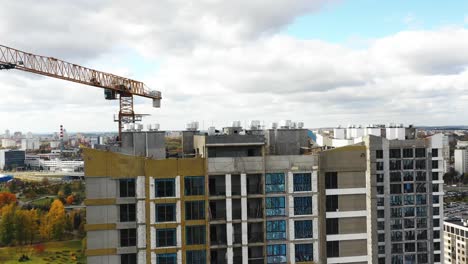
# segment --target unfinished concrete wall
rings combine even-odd
[[[122,132],[122,142],[121,153],[134,156],[138,156],[149,157],[155,159],[163,159],[166,157],[165,144],[165,132],[161,131],[153,131],[149,132]]]
[[[269,129],[265,133],[267,144],[268,155],[301,155],[301,147],[308,147],[309,141],[306,129],[275,129],[277,130]]]

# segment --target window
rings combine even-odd
[[[156,197],[175,197],[175,179],[156,179],[155,182],[155,189]]]
[[[384,230],[385,228],[385,223],[383,221],[379,221],[378,223],[377,221],[377,230]]]
[[[137,256],[134,252],[133,254],[124,254],[120,255],[121,264],[137,264]]]
[[[391,208],[391,217],[402,217],[402,209],[400,208]]]
[[[338,207],[338,196],[336,195],[327,195],[326,198],[326,211],[329,212],[333,212],[337,211]]]
[[[189,202],[185,202],[185,219],[188,220],[200,220],[205,219],[205,201],[187,201]]]
[[[397,256],[392,256],[391,261],[392,264],[403,264],[403,256],[399,255],[395,255]],[[393,248],[392,249],[393,251]]]
[[[403,232],[399,231],[393,231],[395,232],[391,232],[391,241],[402,241],[403,239]]]
[[[327,241],[327,257],[339,257],[339,241]]]
[[[419,228],[427,228],[427,219],[425,218],[417,218],[416,221],[416,227]]]
[[[204,195],[204,191],[205,187],[204,178],[203,176],[199,176],[195,177],[191,176],[190,177],[186,177],[184,178],[185,186],[185,195],[191,196],[196,195]]]
[[[205,244],[205,226],[203,225],[201,226],[187,226],[186,229],[186,241],[187,245],[194,245]]]
[[[401,219],[391,219],[390,226],[392,230],[398,230],[403,228],[402,221]]]
[[[410,183],[405,183],[403,184],[404,188],[404,193],[414,193],[414,184]]]
[[[406,170],[413,170],[414,168],[414,164],[413,160],[410,160],[406,159],[404,160],[403,161],[403,169]]]
[[[416,181],[426,181],[426,172],[424,171],[417,171],[416,174]]]
[[[393,171],[397,170],[401,170],[401,160],[390,160],[390,170]]]
[[[378,254],[385,254],[385,246],[383,245],[379,245],[378,248]]]
[[[403,174],[403,180],[406,181],[414,181],[414,173],[411,171],[404,171]]]
[[[409,254],[411,255],[405,255],[405,263],[416,263],[416,256],[413,254]]]
[[[433,238],[435,239],[439,239],[440,237],[440,231],[434,231],[433,234]]]
[[[295,261],[297,262],[312,261],[313,259],[313,244],[296,244],[295,247]]]
[[[439,167],[439,162],[437,160],[433,160],[432,163],[432,169],[438,169]]]
[[[338,188],[337,179],[337,172],[326,172],[325,175],[325,181],[326,189],[334,189]]]
[[[418,169],[426,169],[426,160],[416,160],[415,163],[415,168]]]
[[[391,184],[390,187],[390,193],[393,194],[398,194],[402,193],[401,190],[401,184]]]
[[[119,207],[119,211],[120,217],[119,221],[122,222],[132,222],[136,221],[136,205],[134,204],[121,204]]]
[[[416,248],[415,243],[405,243],[405,252],[415,252]]]
[[[435,181],[439,180],[439,172],[432,172],[432,180]]]
[[[119,181],[120,197],[135,197],[135,179],[120,179]]]
[[[378,183],[383,183],[384,181],[384,174],[376,174],[377,182]]]
[[[382,162],[376,162],[376,170],[380,171],[384,170],[384,163]]]
[[[377,200],[377,206],[384,206],[384,198],[382,197],[378,197]]]
[[[267,193],[284,192],[285,190],[285,177],[284,173],[268,173],[266,174],[265,183],[265,192]]]
[[[439,207],[433,207],[433,214],[434,216],[438,216],[439,214]],[[425,207],[424,209],[426,209]]]
[[[176,221],[176,205],[174,204],[156,204],[156,222],[169,222]]]
[[[193,250],[191,251],[187,251],[186,254],[186,264],[206,264],[206,252],[203,250]]]
[[[381,233],[379,234],[378,235],[378,242],[385,242],[385,233]]]
[[[433,148],[432,151],[432,157],[438,157],[438,149],[437,148]]]
[[[294,224],[295,235],[295,239],[310,238],[312,238],[312,232],[313,228],[312,224],[312,220],[301,220],[299,221],[295,221]]]
[[[400,196],[396,196],[392,195],[391,197],[390,195],[390,205],[393,206],[398,206],[402,205],[402,197]]]
[[[416,148],[415,150],[415,154],[417,155],[414,155],[418,158],[422,157],[426,157],[426,149],[424,148]]]
[[[391,172],[390,175],[390,182],[401,182],[401,173],[399,172]]]
[[[156,258],[157,260],[157,264],[176,264],[177,262],[177,254],[175,253],[171,253],[169,254],[157,254]]]
[[[414,211],[414,207],[405,207],[404,210],[404,216],[407,217],[413,217],[415,215]]]
[[[383,195],[384,193],[384,187],[382,186],[377,186],[376,190],[377,188],[377,194],[379,195]]]
[[[403,253],[403,244],[399,243],[397,244],[392,244],[391,251],[393,253]]]
[[[412,158],[414,157],[413,150],[412,148],[406,148],[404,149],[403,150],[403,158]]]
[[[385,218],[385,214],[384,210],[377,210],[377,218]]]
[[[121,229],[120,232],[120,246],[123,247],[136,246],[136,229]]]
[[[434,250],[438,251],[439,249],[440,251],[440,242],[435,242],[434,245]]]
[[[407,195],[405,196],[404,197],[404,205],[414,205],[414,203],[415,199],[413,195]]]
[[[428,255],[426,254],[420,254],[416,255],[418,256],[418,263],[428,263]]]
[[[438,195],[434,195],[433,198],[433,202],[434,204],[438,204],[439,202],[439,196]]]
[[[286,245],[284,244],[279,244],[277,245],[267,245],[267,263],[287,263],[286,252]]]
[[[312,213],[312,197],[294,197],[294,215],[311,215]]]
[[[385,258],[378,258],[378,264],[385,264]]]
[[[176,229],[157,229],[156,232],[156,243],[157,247],[163,247],[176,246]]]
[[[383,159],[383,150],[376,150],[376,158],[379,159]]]
[[[267,235],[266,236],[268,240],[281,240],[286,239],[286,221],[284,220],[279,220],[275,221],[267,221],[266,226]]]
[[[327,218],[326,221],[326,234],[330,234],[330,235],[334,234],[338,234],[339,228],[339,219],[337,218]]]
[[[390,149],[389,154],[390,154],[390,158],[401,158],[401,150],[399,149]]]
[[[286,211],[285,210],[285,197],[268,197],[265,199],[266,205],[266,215],[269,216],[280,216],[285,215]]]
[[[425,230],[417,230],[417,240],[426,240],[427,238],[427,231]],[[423,251],[427,251],[427,243],[425,242],[421,242],[419,243],[418,244],[418,251]],[[421,250],[420,249],[421,247]]]
[[[427,201],[426,195],[416,195],[416,204],[419,205],[425,205]]]
[[[301,173],[299,174],[294,174],[293,177],[294,190],[295,192],[308,191],[312,191],[311,177],[311,173]]]
[[[425,207],[417,207],[416,210],[416,215],[419,217],[426,217],[427,215],[427,208]]]
[[[404,226],[406,229],[413,228],[415,227],[415,223],[414,219],[410,218],[411,219],[404,219]],[[413,235],[414,237],[414,234]]]

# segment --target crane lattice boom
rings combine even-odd
[[[123,124],[135,122],[137,119],[141,119],[141,115],[135,114],[133,110],[133,96],[135,95],[153,99],[153,107],[160,107],[161,93],[147,88],[144,83],[112,74],[99,71],[50,57],[43,56],[25,52],[12,48],[0,45],[0,70],[5,69],[17,69],[38,74],[74,82],[97,87],[105,89],[105,93],[106,99],[117,99],[117,94],[120,100],[120,109],[117,121],[119,122],[119,139],[122,131]]]

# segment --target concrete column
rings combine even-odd
[[[180,176],[176,176],[175,181],[175,194],[176,198],[180,198],[181,196],[181,178]]]
[[[233,244],[234,232],[232,223],[227,223],[226,226],[226,232],[227,242],[227,246],[232,246]]]
[[[151,227],[151,249],[156,249],[156,229],[155,227]]]
[[[318,173],[317,171],[313,171],[311,175],[312,179],[311,180],[312,188],[312,192],[318,192]]]
[[[294,191],[293,173],[291,172],[289,172],[285,174],[286,179],[287,189],[286,189],[289,194],[292,194]]]
[[[248,227],[247,222],[243,222],[241,223],[242,233],[242,245],[247,245],[248,243]]]
[[[289,240],[291,240],[291,241],[295,239],[295,234],[294,221],[293,219],[290,219],[288,220],[289,224],[289,229],[288,227],[289,233]]]
[[[240,175],[241,179],[241,196],[247,196],[247,183],[246,174],[242,174]]]
[[[226,220],[229,221],[227,222],[232,221],[232,209],[233,211],[232,204],[232,200],[231,198],[227,198],[226,201]]]
[[[146,250],[139,250],[137,254],[137,263],[140,264],[146,264]]]
[[[150,222],[151,224],[155,224],[156,222],[155,216],[155,212],[156,208],[155,209],[155,204],[154,202],[150,202]]]
[[[181,248],[182,246],[182,232],[181,227],[179,224],[176,229],[176,244],[178,248]]]
[[[146,221],[145,214],[146,216],[145,205],[145,201],[141,200],[142,201],[138,201],[136,206],[137,212],[137,223],[140,224],[144,224]]]
[[[140,248],[146,248],[146,226],[144,225],[138,225],[137,230],[137,247]]]
[[[227,264],[233,264],[233,249],[234,248],[231,247],[227,248],[226,259],[227,257]]]
[[[149,177],[150,187],[150,191],[149,195],[150,199],[155,199],[155,182],[153,177]]]
[[[182,214],[181,209],[182,211],[181,206],[181,202],[179,199],[176,203],[176,221],[177,223],[181,223],[181,218]]]
[[[294,197],[290,195],[286,196],[286,211],[288,216],[290,217],[294,217]]]
[[[246,197],[242,197],[241,200],[241,220],[243,221],[247,221],[247,199]]]
[[[177,262],[178,264],[182,264],[182,252],[183,251],[179,250],[177,252]]]
[[[248,248],[247,246],[243,246],[242,249],[242,264],[248,264]]]
[[[231,197],[232,195],[232,189],[231,174],[226,174],[225,177],[225,184],[226,190],[225,188],[226,196],[227,197]]]
[[[144,199],[146,198],[145,191],[145,176],[138,176],[136,182],[136,198],[139,199]]]
[[[295,264],[295,247],[293,243],[289,243],[289,263],[291,264]]]

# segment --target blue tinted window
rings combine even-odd
[[[285,215],[286,211],[285,210],[285,197],[268,197],[265,199],[266,203],[266,212],[267,216],[276,216]]]
[[[267,193],[278,192],[284,192],[285,190],[285,177],[284,173],[267,173],[266,175],[265,190]]]

